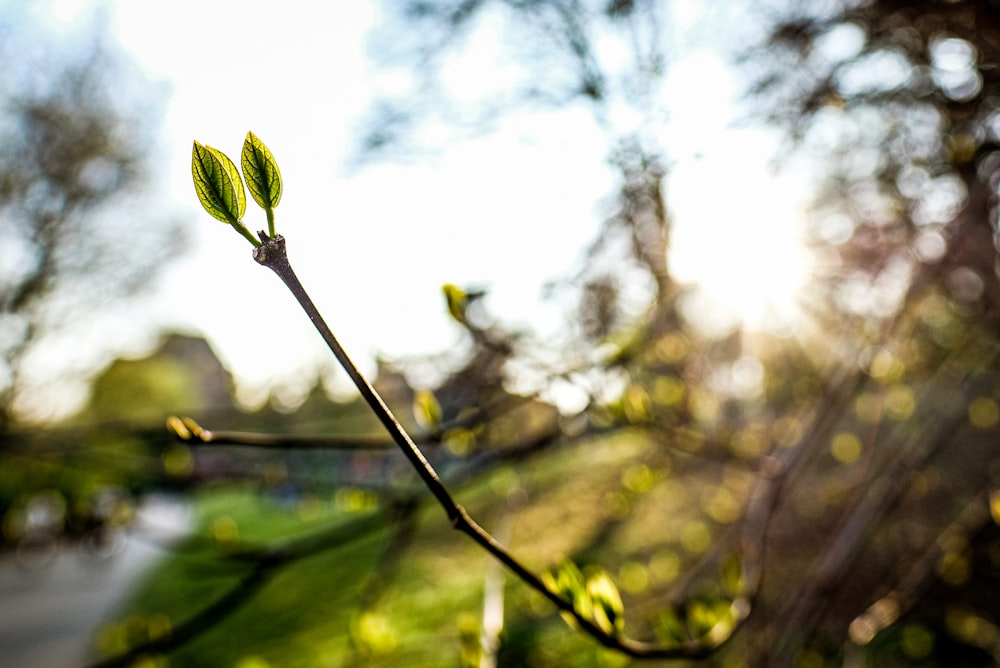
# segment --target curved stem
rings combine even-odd
[[[253,244],[256,248],[261,246],[261,241],[254,237],[247,227],[240,222],[232,223],[231,224],[233,228]]]
[[[276,236],[276,230],[275,225],[273,208],[269,206],[265,209],[268,226],[268,237],[272,238]]]

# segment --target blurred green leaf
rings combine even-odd
[[[701,637],[708,633],[715,625],[718,620],[714,610],[708,602],[698,599],[688,601],[686,609],[686,619],[688,627],[694,636],[697,638]]]
[[[237,226],[244,215],[246,203],[242,180],[237,169],[230,159],[220,151],[195,141],[193,145],[192,160],[192,174],[197,194],[202,205],[208,213],[219,220]]]
[[[695,638],[706,638],[713,643],[719,643],[731,634],[735,623],[731,601],[723,598],[719,598],[710,601],[695,599],[688,602],[687,607],[687,626]]]
[[[262,141],[252,132],[248,132],[242,149],[241,162],[248,189],[256,203],[266,210],[276,207],[281,199],[282,191],[282,182],[280,172],[274,156]]]
[[[622,633],[624,626],[624,606],[618,589],[611,576],[601,569],[597,569],[586,579],[586,592],[592,603],[592,617],[595,623],[609,635],[616,635]]]
[[[688,630],[683,619],[675,607],[671,605],[662,611],[657,618],[656,623],[656,628],[658,636],[668,642],[673,643],[681,643],[690,641]]]
[[[624,628],[623,606],[617,587],[608,575],[598,567],[589,568],[591,575],[587,578],[573,562],[564,560],[554,569],[554,573],[547,573],[543,580],[549,588],[571,601],[575,610],[580,616],[590,619],[606,633],[614,636]],[[564,619],[572,628],[577,628],[577,622],[570,614],[562,613]]]
[[[441,423],[443,417],[443,413],[440,405],[433,392],[427,389],[420,389],[415,392],[413,406],[413,410],[415,418],[420,426],[426,430],[431,430],[437,428]]]
[[[459,323],[466,323],[466,311],[469,301],[469,296],[466,291],[453,284],[448,283],[441,287],[446,300],[448,310],[451,316]]]
[[[732,554],[723,560],[722,565],[722,582],[726,593],[733,597],[741,595],[744,591],[743,572],[741,558],[736,554]]]

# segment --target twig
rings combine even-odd
[[[720,641],[690,641],[667,646],[647,643],[607,633],[590,618],[578,612],[573,603],[548,588],[540,577],[519,562],[497,541],[471,518],[462,506],[453,499],[436,472],[376,391],[361,373],[333,334],[292,269],[287,256],[285,241],[281,235],[271,237],[260,231],[261,245],[253,250],[254,260],[275,272],[290,291],[395,443],[401,450],[446,514],[453,527],[468,536],[529,586],[541,594],[562,611],[572,616],[581,629],[605,646],[637,658],[693,658],[707,656],[732,636],[736,627],[746,619],[746,613],[738,619],[729,636]]]
[[[183,441],[209,445],[230,445],[285,450],[291,449],[304,450],[314,449],[331,450],[378,450],[394,447],[392,441],[382,438],[358,435],[352,436],[336,436],[312,434],[303,435],[287,434],[270,434],[254,432],[207,430],[190,418],[179,418],[172,415],[167,421],[167,427],[176,436]]]

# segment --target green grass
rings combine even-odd
[[[373,510],[351,511],[327,498],[309,497],[295,505],[282,504],[251,489],[205,490],[196,497],[198,511],[195,532],[141,584],[124,612],[104,633],[104,649],[120,649],[158,627],[176,627],[238,584],[251,567],[223,557],[225,551],[256,545],[277,544],[348,528],[349,542],[294,561],[270,573],[268,581],[236,610],[159,661],[172,667],[219,667],[462,666],[462,653],[477,643],[488,557],[466,537],[452,530],[439,508],[428,501],[419,512],[413,539],[394,569],[381,562],[391,535],[388,519],[371,529],[362,525],[382,516]],[[627,435],[550,452],[515,468],[500,468],[458,491],[456,496],[489,531],[504,517],[511,525],[510,541],[515,555],[539,570],[590,546],[596,529],[614,510],[601,500],[621,487],[622,470],[646,453],[646,446]],[[628,664],[565,625],[550,604],[520,582],[506,578],[505,650],[515,663],[554,666],[619,666]],[[528,491],[528,504],[511,506],[506,500],[514,487]]]

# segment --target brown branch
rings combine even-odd
[[[464,508],[455,501],[436,472],[376,391],[360,372],[329,328],[294,272],[288,260],[284,239],[281,235],[272,238],[260,231],[261,245],[253,250],[254,260],[275,272],[291,292],[383,426],[411,464],[446,514],[454,529],[464,533],[500,562],[527,585],[541,594],[559,609],[573,617],[581,629],[603,645],[635,658],[691,658],[708,656],[730,638],[749,613],[749,609],[743,610],[727,638],[691,641],[670,645],[651,644],[606,632],[589,617],[578,612],[572,602],[549,589],[541,578],[516,559],[496,540],[470,517]]]

